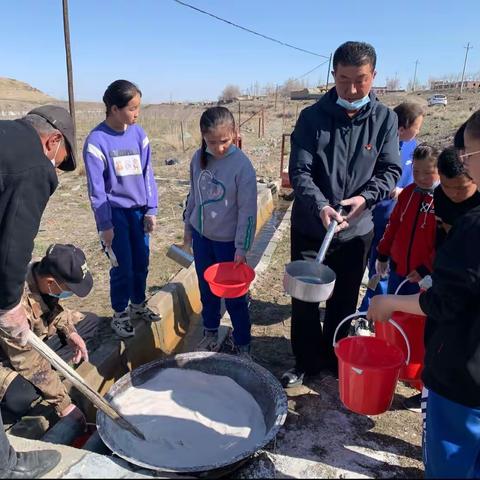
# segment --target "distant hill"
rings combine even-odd
[[[48,95],[26,83],[13,79],[0,77],[0,101],[15,101],[26,102],[43,103],[57,101],[56,99]]]

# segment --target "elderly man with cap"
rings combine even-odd
[[[25,309],[21,301],[28,265],[31,259],[34,239],[37,233],[42,215],[49,198],[57,186],[56,168],[66,171],[73,171],[76,166],[74,151],[75,144],[73,122],[69,113],[62,106],[46,105],[32,110],[23,119],[0,121],[0,328],[21,344],[25,344],[29,325]],[[60,460],[59,452],[48,450],[17,453],[11,447],[5,434],[0,415],[0,476],[12,478],[29,478],[42,476],[56,466]]]
[[[73,245],[54,244],[50,246],[42,260],[32,262],[29,266],[21,303],[25,309],[31,330],[42,339],[47,339],[57,333],[63,343],[68,343],[73,351],[73,361],[78,364],[82,358],[88,362],[88,354],[85,343],[76,330],[75,324],[84,318],[83,314],[62,307],[59,301],[75,294],[81,297],[87,296],[93,285],[93,278],[88,268],[84,253]],[[0,330],[0,348],[3,353],[0,365],[0,397],[7,408],[17,414],[23,414],[38,396],[37,391],[41,394],[45,401],[53,406],[60,417],[72,416],[84,422],[83,415],[74,405],[58,375],[44,358],[29,345],[22,346]]]

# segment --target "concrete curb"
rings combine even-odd
[[[262,256],[255,269],[257,275],[253,282],[252,282],[251,286],[255,285],[259,279],[261,275],[268,267],[272,259],[272,255],[274,254],[279,242],[280,242],[283,237],[285,232],[290,226],[292,203],[286,211],[282,220],[278,226],[275,232],[263,253]]]

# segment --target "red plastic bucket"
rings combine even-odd
[[[407,336],[411,350],[411,354],[409,363],[401,368],[399,376],[400,380],[409,382],[416,388],[421,389],[422,384],[421,379],[421,373],[423,369],[425,352],[424,345],[424,334],[426,317],[422,315],[415,315],[402,312],[393,312],[392,319],[399,324]],[[406,347],[405,342],[398,330],[389,323],[375,323],[375,336],[380,339],[397,346],[406,354]]]
[[[338,359],[339,385],[339,393],[342,403],[350,410],[356,413],[368,415],[375,415],[383,413],[389,409],[391,405],[401,366],[405,364],[407,358],[402,349],[376,337],[347,337],[335,343],[336,335],[341,324],[360,315],[354,314],[343,320],[337,328],[334,337],[335,352]]]
[[[408,382],[412,387],[421,391],[423,387],[421,376],[424,364],[425,351],[424,344],[424,333],[426,321],[426,316],[422,315],[415,315],[397,311],[392,313],[392,318],[402,329],[407,336],[411,350],[410,361],[400,371],[399,379]],[[376,337],[383,339],[399,347],[406,353],[405,343],[397,329],[393,328],[391,324],[387,323],[375,325]],[[396,290],[395,295],[399,294],[403,286],[409,282],[407,279],[400,283]]]
[[[255,277],[255,271],[248,264],[239,264],[237,267],[234,262],[224,262],[211,265],[204,273],[204,278],[208,283],[213,294],[219,297],[226,298],[236,298],[245,295],[248,291],[250,284]]]

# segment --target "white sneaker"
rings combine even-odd
[[[153,322],[160,321],[162,317],[154,312],[147,306],[146,301],[142,304],[138,305],[134,304],[130,304],[129,309],[129,315],[132,320],[144,320],[148,322]]]
[[[202,339],[197,346],[195,350],[197,351],[218,352],[221,346],[218,341],[218,331],[212,331],[204,330],[204,335]]]
[[[135,335],[135,330],[130,321],[129,313],[126,311],[122,312],[114,312],[111,323],[111,327],[116,334],[124,338],[131,337]]]

